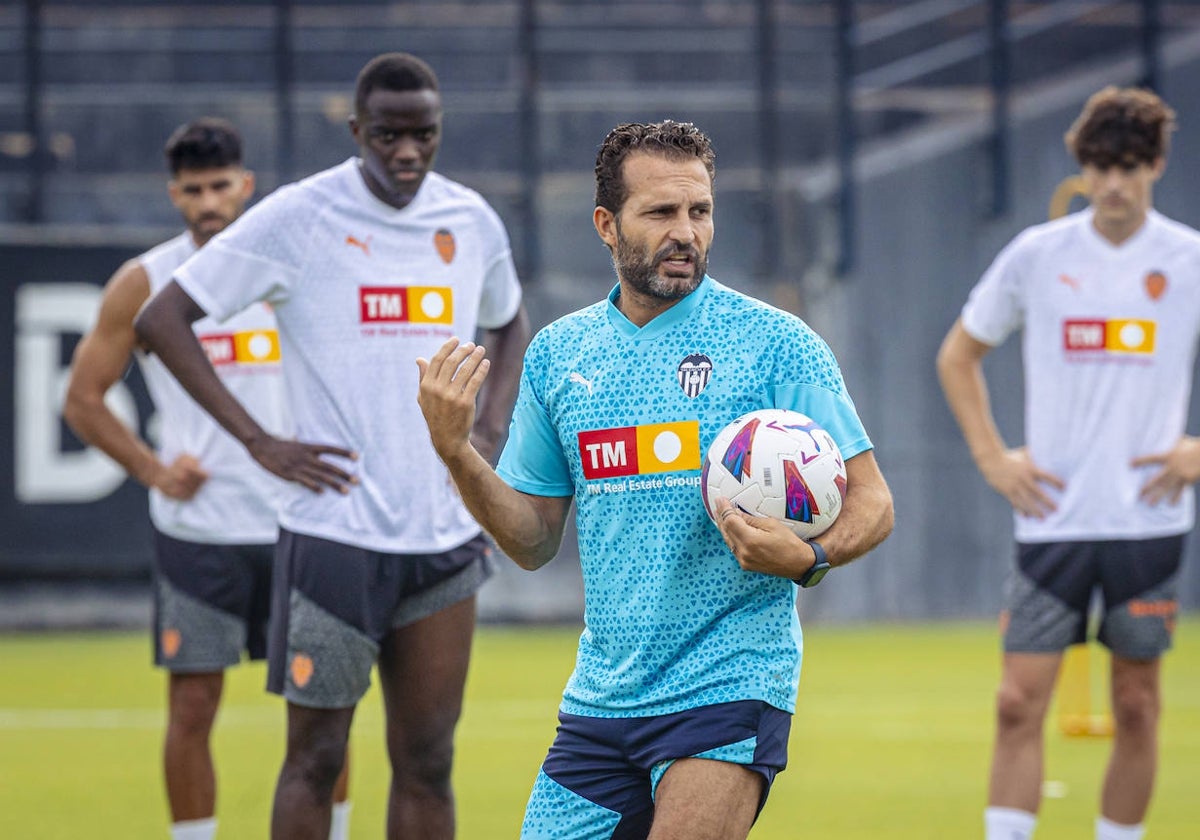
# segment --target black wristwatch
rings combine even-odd
[[[826,552],[820,544],[814,540],[804,540],[812,548],[815,556],[815,562],[804,574],[793,581],[803,588],[810,588],[818,585],[831,568],[826,556]]]

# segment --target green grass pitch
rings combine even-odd
[[[990,624],[952,623],[860,626],[818,625],[808,628],[798,712],[791,733],[791,767],[781,775],[751,837],[755,840],[894,838],[898,840],[980,837],[992,725],[991,704],[1000,665],[995,632]],[[0,635],[0,837],[45,840],[167,837],[167,818],[159,766],[164,696],[164,678],[150,666],[149,640],[141,633]],[[572,664],[577,629],[484,626],[477,637],[464,716],[458,734],[455,771],[460,839],[516,838],[527,792],[554,731],[556,701]],[[219,777],[220,838],[266,837],[272,791],[283,748],[283,704],[261,690],[266,671],[258,664],[231,670],[215,740]],[[1196,779],[1200,766],[1200,616],[1180,621],[1175,649],[1166,659],[1161,768],[1147,833],[1156,840],[1197,838],[1200,810]],[[1089,840],[1108,739],[1065,738],[1048,720],[1047,775],[1057,795],[1044,801],[1038,837]],[[381,837],[387,776],[379,696],[373,689],[359,709],[352,738],[352,837]]]

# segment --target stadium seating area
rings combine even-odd
[[[319,0],[169,1],[27,0],[0,5],[0,223],[162,224],[171,218],[162,192],[161,143],[172,127],[203,112],[234,118],[246,134],[251,160],[265,188],[334,163],[352,151],[344,127],[353,75],[368,57],[384,50],[403,49],[428,57],[444,81],[448,127],[440,164],[446,172],[484,190],[506,217],[520,243],[524,179],[589,178],[595,145],[617,121],[685,116],[714,134],[727,187],[757,189],[765,152],[760,105],[768,95],[778,106],[772,145],[780,167],[806,167],[835,151],[836,3],[813,0],[604,2],[600,0],[483,0],[337,3]],[[862,138],[878,137],[931,116],[988,108],[988,2],[973,0],[854,2],[856,128]],[[1031,85],[1083,63],[1136,53],[1140,42],[1142,2],[1015,2],[1010,4],[1014,85]],[[39,119],[48,148],[39,202],[32,201],[28,38],[36,20]],[[1200,2],[1160,2],[1164,35],[1200,25]],[[758,60],[773,51],[774,65]]]

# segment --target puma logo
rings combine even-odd
[[[1060,274],[1058,277],[1058,281],[1068,286],[1074,290],[1078,290],[1080,287],[1080,281],[1066,274]]]
[[[577,372],[572,372],[569,376],[569,382],[585,385],[590,396],[592,393],[593,385],[592,381],[587,379]]]
[[[366,256],[370,257],[370,245],[371,237],[369,234],[365,240],[360,240],[356,237],[352,235],[347,235],[345,239],[345,244],[359,248]]]

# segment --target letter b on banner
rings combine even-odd
[[[97,450],[64,451],[61,414],[68,374],[61,352],[64,335],[82,335],[92,328],[103,290],[89,284],[25,284],[16,290],[15,384],[14,389],[15,497],[21,503],[75,503],[99,500],[116,490],[125,480],[124,470]],[[136,428],[137,412],[134,398],[124,383],[117,383],[106,395],[106,404],[124,423]]]

